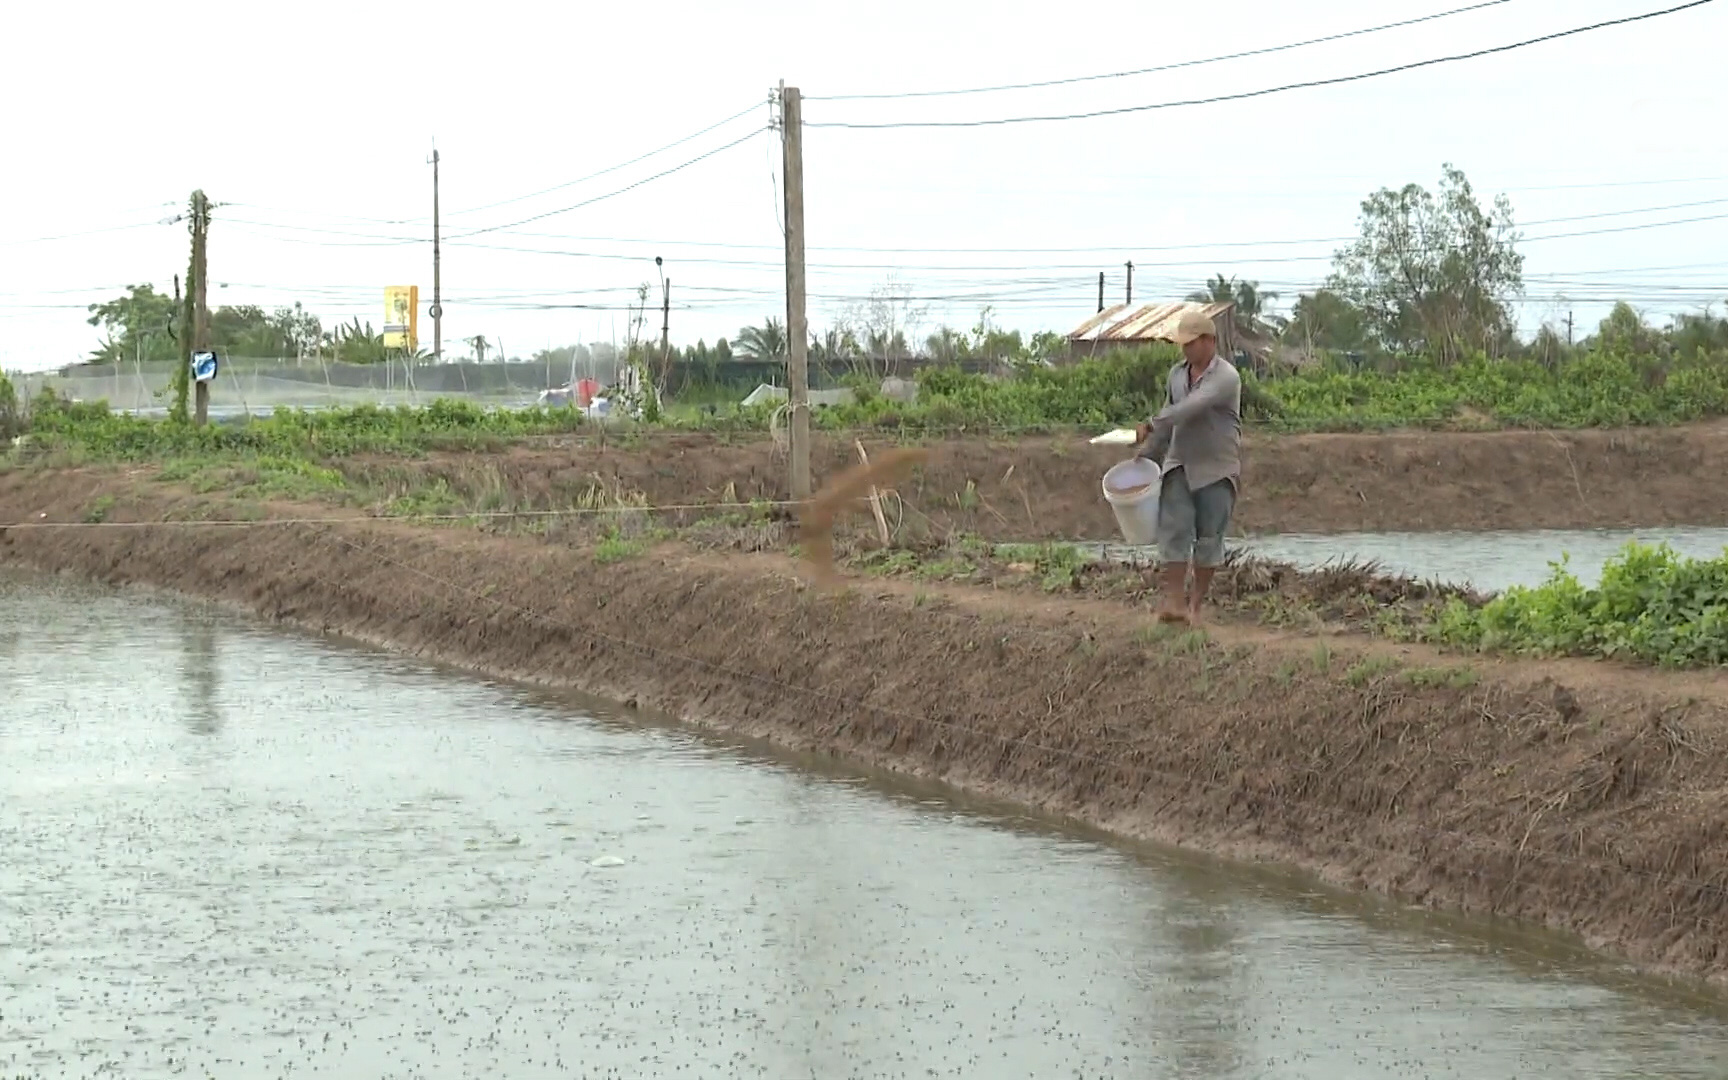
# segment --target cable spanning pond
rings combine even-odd
[[[202,609],[39,579],[0,577],[0,1077],[570,1076],[965,1077],[1717,1077],[1728,1073],[1728,1017],[1707,1000],[1636,979],[1552,940],[1339,896],[1291,878],[1108,841],[997,806],[692,734],[586,704],[460,678],[410,662],[273,633]]]

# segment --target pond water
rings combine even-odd
[[[1297,1078],[1719,1077],[1728,1074],[1728,1019],[1715,999],[1633,977],[1556,939],[1341,895],[1301,879],[1112,840],[1008,807],[709,737],[591,702],[476,681],[413,662],[272,631],[194,606],[16,575],[0,576],[0,1078],[639,1076]]]
[[[1683,556],[1718,559],[1728,547],[1728,529],[1699,527],[1632,530],[1545,530],[1485,532],[1366,533],[1261,535],[1233,541],[1230,545],[1268,559],[1309,567],[1340,559],[1377,562],[1387,572],[1472,586],[1485,591],[1499,591],[1514,585],[1537,586],[1549,577],[1551,563],[1567,557],[1569,570],[1587,586],[1598,582],[1603,565],[1630,541],[1646,544],[1667,543]],[[1082,546],[1112,559],[1141,560],[1153,558],[1154,551],[1115,544]]]

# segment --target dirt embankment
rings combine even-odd
[[[576,687],[663,708],[694,721],[934,777],[1076,816],[1116,831],[1306,867],[1332,881],[1441,906],[1513,916],[1564,928],[1646,966],[1728,978],[1728,696],[1720,676],[1659,674],[1585,663],[1493,664],[1349,638],[1288,637],[1247,626],[1219,626],[1210,637],[1158,631],[1141,604],[870,578],[837,595],[803,588],[781,555],[714,555],[671,544],[600,567],[591,552],[540,540],[361,518],[335,525],[113,527],[189,515],[193,498],[112,474],[0,474],[0,523],[84,522],[100,497],[102,527],[0,529],[0,558],[122,583],[145,583],[234,604],[267,618],[444,660],[496,675]]]
[[[1728,425],[1701,425],[1683,428],[1561,432],[1418,432],[1363,435],[1251,436],[1246,441],[1244,490],[1236,525],[1250,533],[1477,530],[1728,524],[1728,487],[1708,480],[1728,473]],[[588,440],[520,448],[499,454],[443,454],[416,461],[382,457],[343,465],[358,477],[410,489],[438,477],[464,495],[503,494],[537,506],[567,505],[599,480],[663,505],[786,497],[786,462],[768,440],[732,441],[705,435],[666,434],[607,444]],[[965,532],[993,539],[1110,539],[1115,523],[1098,490],[1103,471],[1125,453],[1119,448],[1093,447],[1080,437],[962,438],[930,442],[930,460],[899,493],[905,499],[907,528]],[[852,441],[820,438],[812,464],[819,481],[857,462]]]

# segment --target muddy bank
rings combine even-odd
[[[1596,528],[1728,524],[1728,488],[1701,480],[1728,472],[1728,425],[1702,425],[1683,428],[1561,432],[1438,432],[1248,437],[1244,486],[1236,523],[1245,532],[1342,532]],[[364,458],[340,463],[354,478],[408,489],[441,480],[457,493],[484,498],[505,492],[529,505],[561,506],[601,483],[667,505],[735,499],[785,499],[786,460],[769,441],[658,432],[623,441],[546,441],[497,453],[433,455],[426,459]],[[931,458],[899,492],[906,507],[890,506],[910,533],[960,531],[997,539],[1103,539],[1115,537],[1115,524],[1097,489],[1103,471],[1124,454],[1119,448],[1092,447],[1080,436],[1013,439],[959,437],[930,443]],[[812,460],[817,482],[857,462],[851,438],[823,437]],[[879,438],[865,441],[871,449],[891,445]]]
[[[1438,906],[1513,916],[1576,932],[1595,945],[1649,966],[1722,978],[1728,974],[1728,810],[1718,794],[1728,787],[1728,710],[1720,677],[1670,675],[1580,663],[1484,663],[1348,638],[1319,639],[1224,625],[1207,637],[1158,632],[1138,605],[871,578],[838,595],[804,589],[782,556],[702,554],[674,544],[598,566],[593,552],[536,540],[363,519],[332,525],[114,527],[192,515],[195,499],[111,474],[0,474],[0,522],[87,522],[100,501],[101,526],[0,530],[0,560],[211,597],[296,627],[345,635],[500,676],[575,687],[662,708],[701,723],[929,776],[1062,812],[1121,832],[1305,867],[1332,881]]]

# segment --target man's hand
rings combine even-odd
[[[1152,426],[1148,423],[1142,422],[1137,425],[1136,430],[1136,445],[1144,445],[1151,436],[1152,432]]]

